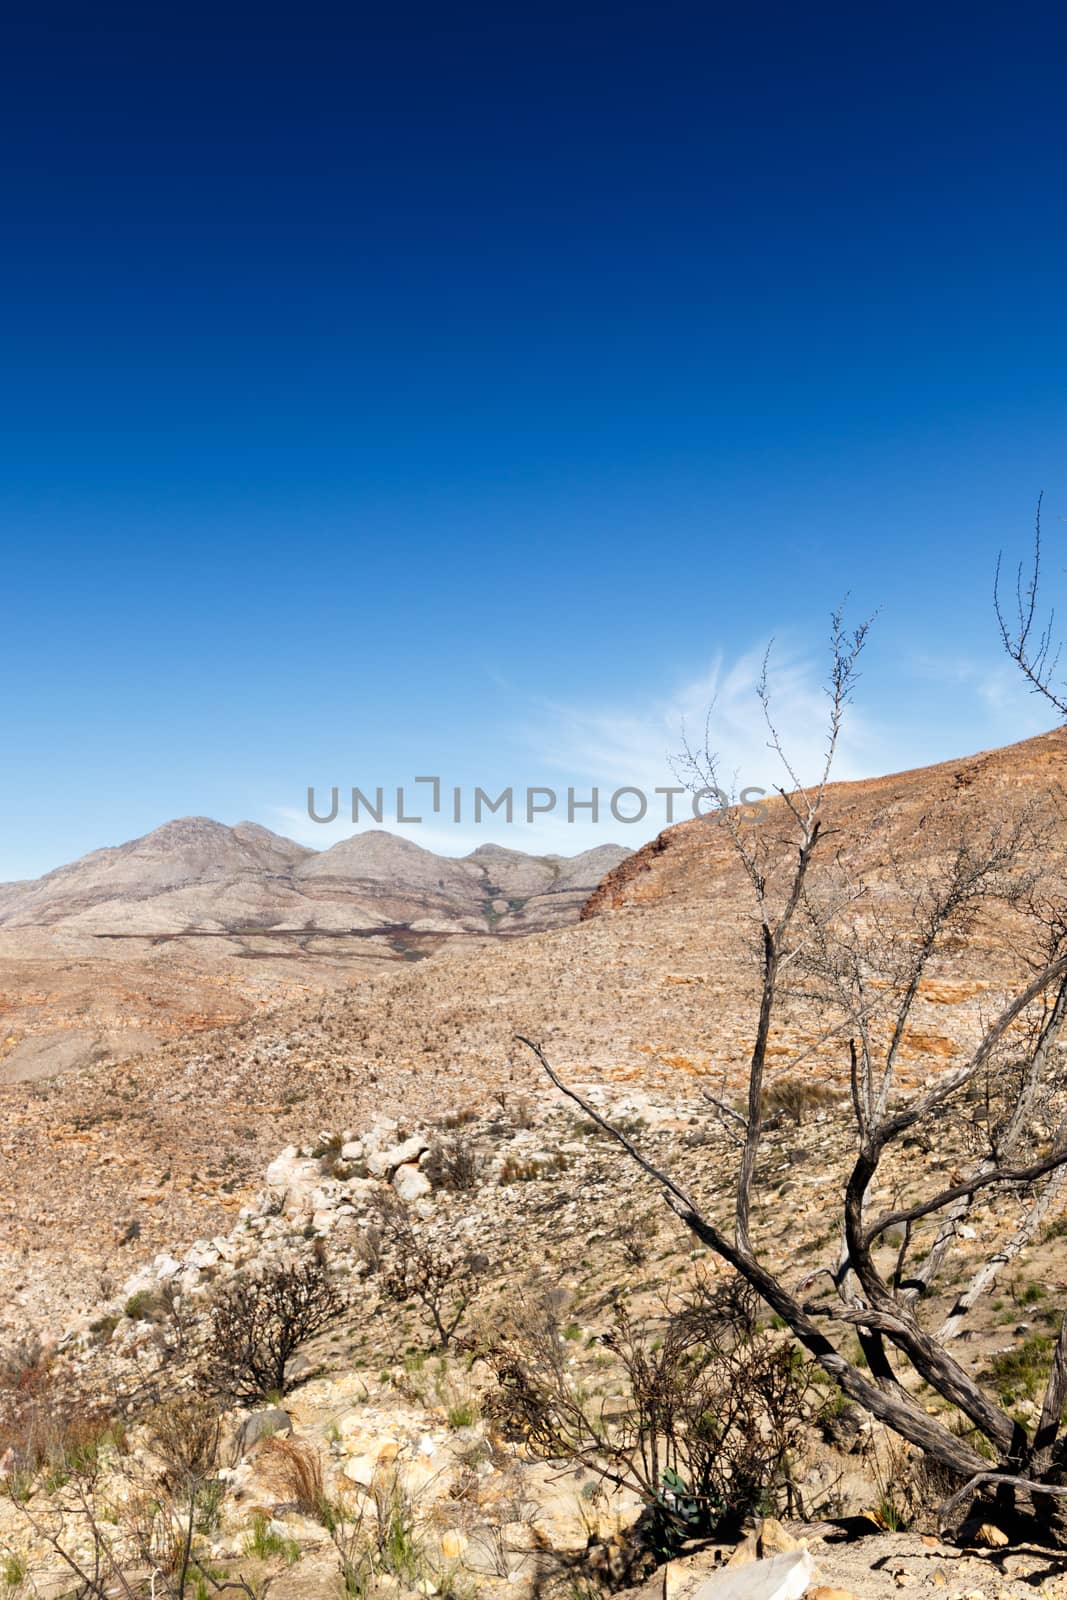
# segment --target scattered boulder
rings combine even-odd
[[[255,1444],[266,1438],[281,1434],[291,1434],[293,1430],[291,1420],[288,1413],[280,1407],[271,1407],[259,1412],[252,1413],[244,1419],[237,1431],[234,1442],[235,1455],[238,1459],[248,1454]]]
[[[814,1560],[807,1550],[797,1549],[765,1559],[759,1559],[734,1567],[730,1565],[701,1584],[693,1596],[693,1600],[801,1600],[814,1574]]]
[[[805,1548],[801,1542],[790,1534],[776,1518],[766,1517],[738,1545],[727,1564],[727,1568],[734,1568],[778,1554],[791,1553]]]
[[[409,1163],[399,1167],[394,1174],[392,1180],[394,1189],[401,1200],[410,1204],[429,1195],[432,1191],[430,1180],[417,1164]]]
[[[429,1146],[429,1140],[421,1135],[413,1135],[402,1143],[394,1145],[386,1149],[373,1151],[367,1158],[367,1170],[374,1176],[391,1178],[398,1168],[411,1163],[416,1163]]]
[[[989,1548],[1004,1548],[1010,1543],[1009,1536],[996,1524],[986,1521],[978,1524],[968,1523],[961,1530],[961,1536],[973,1545]]]

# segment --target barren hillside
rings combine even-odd
[[[570,858],[533,856],[495,846],[482,847],[463,859],[443,858],[384,831],[364,833],[317,853],[249,822],[230,828],[206,818],[183,818],[122,846],[96,851],[35,881],[0,886],[0,1080],[35,1079],[107,1059],[119,1059],[206,1028],[237,1022],[250,1015],[430,954],[444,941],[514,936],[575,922],[589,892],[628,852],[610,844]]]
[[[545,1096],[516,1032],[541,1038],[560,1067],[582,1083],[634,1086],[689,1102],[703,1084],[733,1083],[751,1045],[754,959],[749,895],[720,826],[698,821],[670,830],[613,876],[580,925],[512,941],[453,942],[429,959],[229,1027],[182,1039],[119,1065],[91,1068],[52,1082],[6,1088],[0,1189],[8,1287],[26,1304],[52,1299],[75,1307],[102,1266],[121,1271],[124,1235],[135,1225],[144,1249],[164,1248],[218,1227],[237,1210],[279,1147],[327,1128],[358,1126],[375,1110],[412,1121],[471,1106],[481,1110],[498,1089]],[[833,790],[831,812],[845,850],[871,880],[883,919],[901,915],[909,870],[949,848],[962,832],[976,834],[1017,805],[1031,804],[1062,851],[1065,843],[1059,799],[1067,735],[1055,733],[967,760]],[[964,1049],[1001,985],[1022,968],[1013,915],[994,905],[945,968],[927,982],[902,1052],[906,1081],[920,1082]],[[805,1051],[805,1071],[843,1085],[846,1063],[841,1040],[819,1043],[818,1011],[800,998],[783,1013],[772,1051],[783,1064]],[[26,1183],[26,1172],[47,1173],[47,1184]],[[778,826],[774,807],[764,829]]]

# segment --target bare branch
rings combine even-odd
[[[1015,590],[1016,617],[1010,623],[1003,609],[1000,592],[1001,558],[997,561],[994,588],[994,608],[1003,646],[1010,658],[1017,664],[1034,691],[1044,696],[1057,711],[1067,717],[1067,691],[1054,682],[1058,667],[1059,650],[1053,648],[1054,612],[1050,612],[1047,623],[1034,638],[1036,608],[1041,576],[1042,546],[1041,514],[1043,498],[1041,494],[1037,507],[1032,562],[1029,576],[1024,586],[1022,564],[1017,568]]]

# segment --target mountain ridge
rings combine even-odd
[[[319,852],[254,823],[240,822],[231,827],[208,817],[190,816],[171,820],[125,844],[96,849],[33,880],[0,885],[0,929],[49,927],[88,933],[171,934],[193,931],[341,930],[431,920],[456,923],[455,931],[506,932],[532,896],[587,891],[628,853],[624,846],[604,845],[568,857],[532,854],[500,846],[481,846],[464,857],[441,857],[413,840],[378,829],[362,831]],[[494,913],[487,902],[506,900]]]
[[[34,880],[0,886],[0,1083],[47,1076],[147,1049],[340,984],[359,982],[388,966],[421,959],[456,937],[472,942],[525,934],[575,922],[591,889],[627,853],[619,846],[598,847],[573,857],[537,857],[499,847],[460,858],[439,857],[414,842],[378,829],[364,832],[319,853],[249,821],[229,827],[209,817],[178,817],[123,845],[95,850]]]

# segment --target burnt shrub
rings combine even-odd
[[[477,1153],[470,1139],[455,1137],[435,1140],[420,1164],[434,1188],[458,1192],[468,1192],[477,1188],[480,1165]]]
[[[483,1263],[464,1241],[443,1230],[417,1225],[409,1210],[398,1198],[388,1193],[379,1200],[377,1234],[380,1250],[379,1284],[383,1298],[398,1304],[412,1303],[439,1350],[448,1348],[481,1286]]]
[[[576,1373],[557,1307],[549,1295],[520,1298],[487,1334],[464,1344],[488,1366],[496,1382],[482,1409],[506,1436],[523,1440],[528,1454],[545,1461],[576,1461],[611,1483],[635,1490],[644,1504],[643,1526],[650,1548],[665,1558],[689,1538],[733,1534],[750,1513],[797,1509],[789,1460],[823,1401],[812,1381],[812,1369],[789,1338],[757,1328],[755,1296],[730,1279],[721,1289],[700,1285],[682,1301],[665,1306],[661,1318],[635,1320],[621,1300],[613,1309],[610,1327],[598,1341],[613,1363],[611,1407],[596,1399]]]
[[[346,1300],[337,1288],[324,1253],[316,1251],[302,1261],[273,1263],[257,1275],[243,1274],[230,1279],[210,1307],[210,1323],[205,1345],[203,1375],[212,1389],[232,1402],[252,1402],[281,1398],[291,1387],[287,1367],[302,1345],[339,1320],[346,1310]]]

